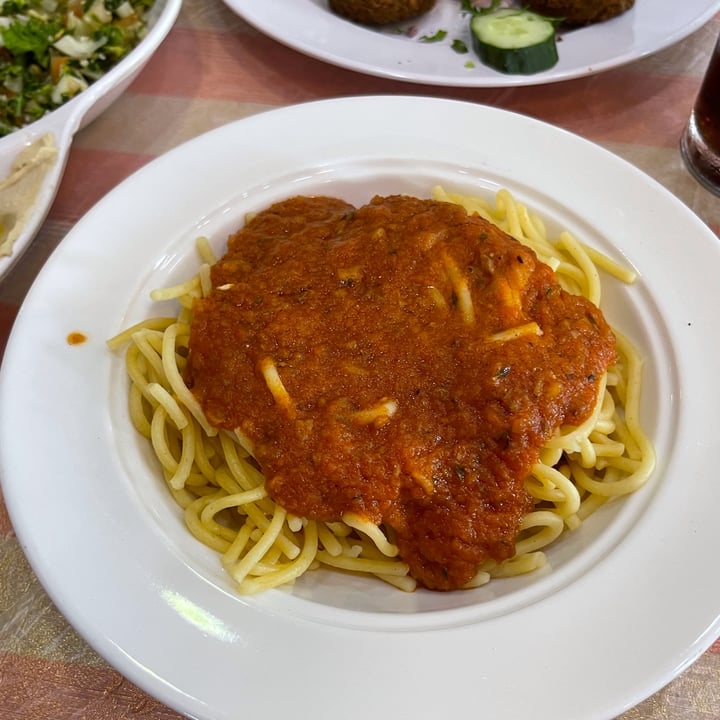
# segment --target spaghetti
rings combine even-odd
[[[340,521],[294,516],[270,498],[267,481],[258,468],[253,441],[242,429],[224,430],[208,420],[200,402],[186,384],[193,302],[211,293],[210,268],[216,261],[206,240],[200,240],[198,246],[203,265],[198,275],[185,283],[153,293],[153,300],[177,299],[181,308],[178,317],[156,318],[133,326],[108,342],[112,349],[127,345],[126,363],[130,380],[130,412],[135,428],[151,442],[171,493],[184,510],[186,524],[196,538],[222,555],[222,564],[242,594],[290,583],[308,570],[322,566],[377,576],[401,589],[411,591],[417,585],[400,553],[393,529],[359,512],[345,511]],[[617,362],[599,381],[591,413],[576,427],[563,427],[546,442],[523,484],[531,505],[520,520],[513,555],[505,560],[485,559],[464,587],[475,587],[495,578],[533,571],[547,562],[543,549],[565,532],[576,528],[595,510],[609,500],[634,491],[646,481],[654,465],[654,452],[640,425],[638,413],[642,363],[632,345],[617,332]],[[634,280],[632,273],[576,241],[568,232],[550,240],[541,222],[504,190],[498,193],[493,206],[477,198],[451,195],[436,187],[435,199],[463,205],[469,213],[480,214],[531,249],[540,260],[551,267],[565,291],[585,296],[596,306],[600,301],[600,269],[628,283]],[[276,406],[294,421],[295,404],[273,357],[265,356],[259,363],[259,371]],[[442,260],[463,323],[474,324],[475,312],[470,284],[449,255]],[[392,426],[399,411],[396,398],[382,398],[368,407],[352,409],[351,422],[377,429]],[[504,343],[539,335],[538,323],[528,322],[492,334],[489,342]],[[411,473],[419,493],[432,494],[435,480],[428,472]],[[446,296],[435,287],[428,294],[437,308],[447,303]],[[358,270],[350,268],[341,282],[356,283]],[[347,367],[349,374],[362,369]]]

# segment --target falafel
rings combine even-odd
[[[548,17],[561,18],[563,23],[570,26],[581,26],[601,22],[617,16],[625,12],[634,6],[635,0],[526,0],[527,7],[533,11]]]
[[[355,22],[368,25],[381,25],[413,19],[429,11],[434,5],[436,0],[329,0],[330,7],[335,13]]]

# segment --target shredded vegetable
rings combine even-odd
[[[33,122],[77,95],[102,76],[130,52],[147,33],[146,15],[155,0],[0,0],[0,137]]]

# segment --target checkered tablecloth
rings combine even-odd
[[[647,172],[694,210],[715,232],[720,234],[720,200],[702,189],[687,173],[678,154],[678,141],[720,27],[720,15],[685,40],[650,57],[598,75],[551,85],[502,89],[441,88],[370,77],[328,65],[298,53],[256,32],[218,0],[186,0],[176,25],[144,71],[113,106],[76,136],[58,195],[36,241],[0,285],[0,355],[6,343],[18,309],[33,280],[54,247],[91,206],[128,175],[162,153],[207,130],[263,110],[309,100],[359,94],[421,94],[462,99],[512,110],[547,121],[598,143]],[[168,720],[180,717],[126,680],[85,644],[54,607],[25,560],[0,495],[0,719],[9,720],[125,719]],[[720,642],[715,645],[660,692],[621,715],[622,720],[715,720],[720,718]]]

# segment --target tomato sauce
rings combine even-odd
[[[67,335],[66,340],[69,345],[76,345],[85,343],[87,341],[87,337],[84,333],[73,331]]]
[[[520,521],[533,507],[523,484],[542,447],[560,425],[581,423],[595,405],[600,377],[615,360],[615,339],[600,310],[585,299],[562,291],[553,273],[533,252],[491,224],[453,204],[401,196],[377,197],[359,209],[332,197],[293,197],[258,214],[229,239],[227,253],[212,269],[213,292],[194,306],[187,380],[213,425],[242,431],[251,439],[271,497],[293,514],[323,520],[338,520],[348,511],[393,528],[401,556],[415,578],[430,589],[451,590],[467,584],[483,560],[511,558]],[[278,373],[287,402],[279,402],[262,370],[269,359]],[[535,323],[538,331],[503,340],[498,333]]]

